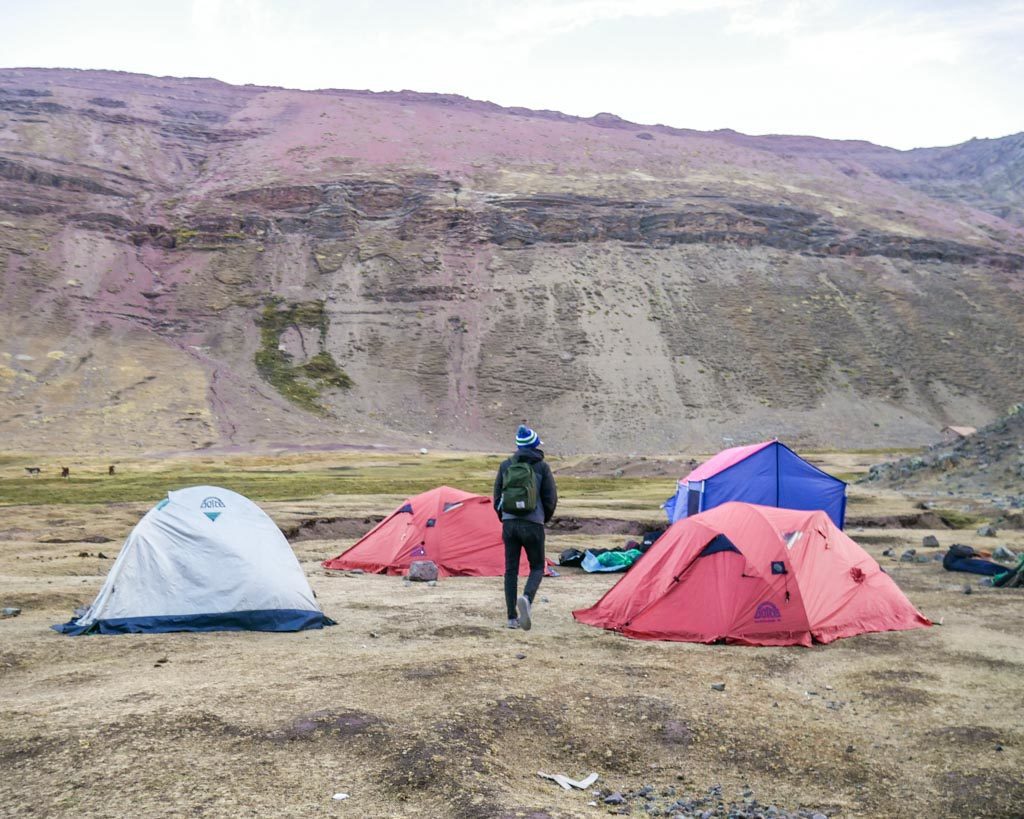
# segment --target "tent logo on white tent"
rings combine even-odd
[[[211,496],[204,499],[201,504],[201,508],[206,516],[214,523],[222,512],[219,511],[209,511],[216,509],[222,510],[226,508],[225,504],[219,498]]]

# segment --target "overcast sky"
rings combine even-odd
[[[605,110],[634,121],[704,129],[731,128],[748,133],[794,133],[872,141],[900,148],[953,144],[975,137],[996,137],[1024,130],[1024,0],[546,0],[28,0],[0,0],[0,67],[31,66],[115,69],[161,75],[214,77],[226,81],[303,88],[407,89],[456,93],[501,104],[553,109],[586,117]]]

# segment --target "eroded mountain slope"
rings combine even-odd
[[[604,114],[587,120],[436,95],[293,91],[103,72],[9,70],[0,72],[0,371],[1,431],[14,449],[437,441],[438,445],[501,447],[517,421],[527,415],[557,451],[665,450],[777,435],[799,442],[846,447],[924,443],[946,422],[985,423],[1019,396],[1024,235],[1014,202],[1005,213],[965,194],[929,159],[930,186],[909,183],[917,153],[802,138],[760,138],[640,126]]]

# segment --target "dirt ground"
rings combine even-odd
[[[881,554],[887,548],[937,554],[953,542],[1024,549],[1024,532],[1007,530],[985,539],[972,530],[852,528],[848,532],[885,566],[919,609],[942,626],[912,632],[865,635],[810,649],[731,647],[633,641],[574,622],[569,612],[592,603],[618,578],[569,571],[543,582],[532,632],[505,630],[500,579],[448,579],[432,587],[387,577],[325,573],[318,565],[356,539],[300,539],[293,545],[334,628],[295,634],[231,633],[64,637],[48,629],[96,594],[125,536],[149,503],[0,507],[0,605],[22,607],[22,615],[0,621],[0,810],[4,816],[143,816],[534,817],[607,816],[604,793],[653,787],[653,798],[626,800],[633,815],[657,815],[676,798],[697,799],[719,784],[724,804],[749,799],[787,811],[819,811],[828,816],[1021,816],[1024,727],[1017,710],[1024,697],[1024,591],[985,588],[976,576],[946,573],[939,562],[902,563]],[[261,503],[284,529],[316,515],[380,515],[393,508],[396,496],[332,496],[320,499]],[[850,512],[861,516],[913,512],[917,498],[852,486]],[[603,496],[566,498],[564,515],[649,519],[658,515]],[[549,535],[548,554],[570,547],[620,545],[624,535],[576,532]],[[537,776],[538,770],[580,777],[595,770],[602,794],[564,790]],[[920,547],[926,534],[938,536],[940,551]]]

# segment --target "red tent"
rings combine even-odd
[[[867,632],[913,629],[930,625],[873,558],[836,526],[825,512],[784,509],[737,502],[729,502],[673,524],[636,565],[591,608],[572,612],[579,622],[614,630],[638,639],[733,643],[747,645],[809,645]]]
[[[501,524],[494,511],[491,498],[441,486],[407,500],[350,548],[337,557],[321,563],[327,569],[362,569],[369,572],[397,575],[405,574],[411,562],[418,560],[431,560],[438,566],[440,576],[499,576],[504,574],[504,550]],[[520,573],[525,575],[529,568],[523,555]]]

